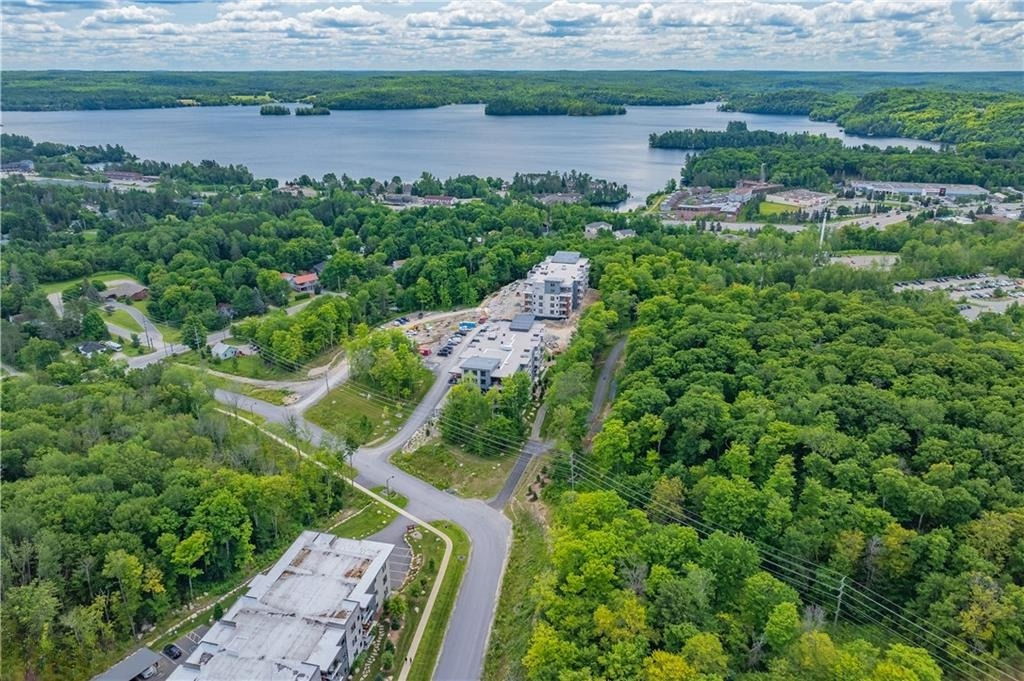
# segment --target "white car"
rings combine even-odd
[[[119,343],[112,341],[104,341],[104,346],[112,351],[118,352],[122,350],[123,346]]]

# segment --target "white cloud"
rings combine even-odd
[[[1019,22],[1024,21],[1024,0],[976,0],[967,7],[970,13],[976,22],[985,23]]]
[[[343,29],[373,26],[387,21],[388,17],[381,13],[367,10],[360,4],[344,7],[331,7],[309,11],[299,15],[300,20],[308,22],[317,28],[338,28]]]
[[[99,10],[83,20],[81,24],[83,28],[100,27],[104,25],[130,24],[155,24],[170,15],[169,11],[159,7],[140,7],[135,4],[107,9]]]

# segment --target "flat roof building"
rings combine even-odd
[[[831,194],[811,191],[806,189],[799,188],[765,194],[765,201],[791,206],[807,210],[813,210],[825,207],[833,197]]]
[[[524,311],[533,314],[538,318],[565,319],[574,311],[578,309],[588,287],[590,267],[589,260],[576,251],[559,251],[550,256],[530,270],[524,282]]]
[[[853,181],[849,185],[857,191],[881,192],[895,194],[956,197],[963,196],[987,196],[989,191],[977,185],[936,183],[894,182],[878,181]]]
[[[140,676],[149,669],[153,669],[154,673],[159,666],[159,662],[164,658],[149,648],[141,648],[111,667],[106,671],[93,677],[91,681],[132,681]]]
[[[482,390],[487,390],[519,371],[527,373],[533,382],[539,378],[541,366],[543,335],[543,327],[535,324],[533,314],[520,314],[510,321],[504,320],[491,322],[483,326],[470,340],[466,348],[460,353],[457,368],[452,370],[452,377],[457,380],[469,375]]]
[[[248,681],[252,679],[288,679],[292,681],[336,681],[346,676],[354,659],[371,645],[374,624],[389,593],[388,562],[394,546],[379,542],[346,539],[314,531],[304,531],[269,571],[255,577],[245,595],[208,631],[192,654],[168,677],[168,681]]]

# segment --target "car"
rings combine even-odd
[[[144,679],[149,679],[156,675],[158,669],[158,665],[159,664],[155,663],[148,667],[142,672],[139,674],[139,678]]]
[[[173,643],[169,644],[163,648],[163,653],[168,657],[175,660],[180,658],[183,654],[183,650]]]
[[[123,346],[119,343],[112,341],[104,341],[103,344],[107,349],[117,352],[122,350]]]

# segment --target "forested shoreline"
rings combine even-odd
[[[491,106],[491,113],[537,113],[581,115],[613,114],[628,105],[683,105],[727,99],[741,106],[752,106],[750,98],[764,91],[774,92],[803,88],[827,103],[836,89],[853,97],[886,88],[908,87],[955,91],[979,90],[1020,93],[1019,77],[1012,72],[958,73],[765,72],[725,71],[582,71],[518,72],[470,71],[430,72],[347,72],[325,71],[241,72],[5,71],[1,75],[4,110],[70,110],[150,108],[300,102],[337,110],[432,108],[454,103],[483,103]],[[810,113],[812,109],[803,104],[797,109],[778,113]]]

